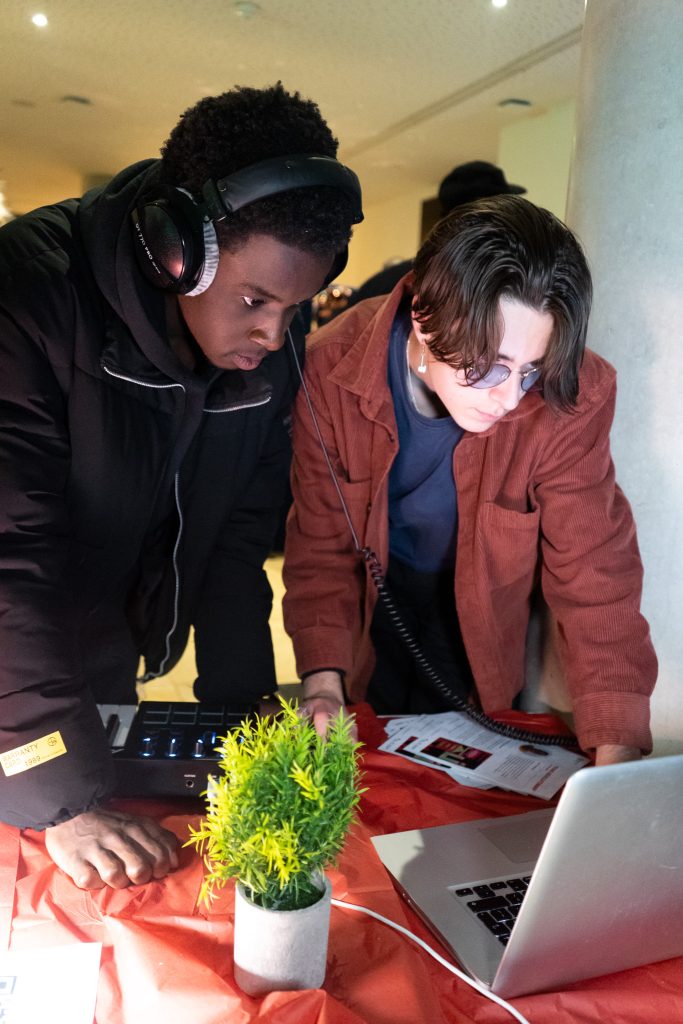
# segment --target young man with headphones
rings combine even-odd
[[[280,514],[290,462],[289,417],[297,383],[285,334],[295,334],[297,305],[315,293],[343,267],[352,225],[362,219],[360,190],[354,173],[335,160],[337,143],[316,106],[278,85],[263,90],[241,88],[201,101],[182,116],[156,160],[140,162],[84,196],[35,211],[7,225],[0,233],[0,679],[0,815],[11,825],[47,830],[47,849],[81,888],[120,887],[163,876],[177,864],[176,838],[153,821],[106,809],[112,786],[112,762],[96,703],[133,703],[138,658],[145,657],[145,680],[166,673],[178,659],[194,626],[198,674],[194,692],[201,701],[248,703],[276,688],[269,622],[271,595],[263,567]]]

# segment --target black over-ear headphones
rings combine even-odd
[[[134,245],[140,266],[145,276],[153,285],[175,293],[193,296],[205,291],[214,279],[219,260],[219,248],[214,224],[252,202],[274,194],[302,187],[329,186],[342,190],[354,199],[352,223],[363,221],[361,190],[359,180],[353,171],[331,157],[302,154],[269,159],[247,167],[221,179],[207,181],[202,188],[203,198],[199,200],[180,187],[158,185],[153,191],[142,196],[132,213]],[[346,265],[348,252],[346,248],[338,253],[325,285],[336,278]]]

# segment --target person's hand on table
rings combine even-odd
[[[46,830],[46,848],[53,861],[82,889],[100,889],[107,886],[117,889],[162,878],[178,867],[178,841],[175,835],[162,827],[152,818],[96,808]]]
[[[330,721],[338,716],[340,710],[348,717],[353,720],[354,716],[349,714],[346,709],[341,677],[338,672],[330,670],[324,670],[312,674],[306,677],[303,683],[303,698],[300,704],[301,711],[310,717],[318,734],[325,737]],[[357,740],[357,729],[354,721],[352,721],[351,733],[352,739]]]
[[[627,761],[638,760],[642,757],[640,748],[616,744],[605,744],[596,747],[595,762],[596,766],[620,763]]]

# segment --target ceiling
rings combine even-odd
[[[499,130],[511,121],[536,116],[576,93],[584,0],[512,0],[501,10],[486,0],[259,0],[259,4],[229,0],[3,0],[0,40],[0,175],[8,205],[16,213],[81,192],[85,185],[138,159],[155,155],[182,111],[201,98],[239,85],[266,86],[281,78],[285,86],[315,100],[340,140],[340,155],[360,176],[367,205],[419,187],[434,187],[453,166],[470,159],[496,159]],[[48,26],[38,29],[29,20],[38,10],[48,16]],[[529,100],[532,106],[498,106],[509,98]]]

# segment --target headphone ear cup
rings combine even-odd
[[[202,277],[205,262],[204,243],[204,228],[202,212],[189,195],[180,189],[160,186],[154,194],[143,197],[132,213],[134,245],[139,265],[145,278],[154,286],[176,293],[185,294],[195,288]]]
[[[184,293],[190,297],[197,296],[206,290],[214,280],[218,267],[220,255],[217,236],[214,223],[206,217],[203,222],[203,238],[204,260],[203,265],[199,279],[194,287]]]

